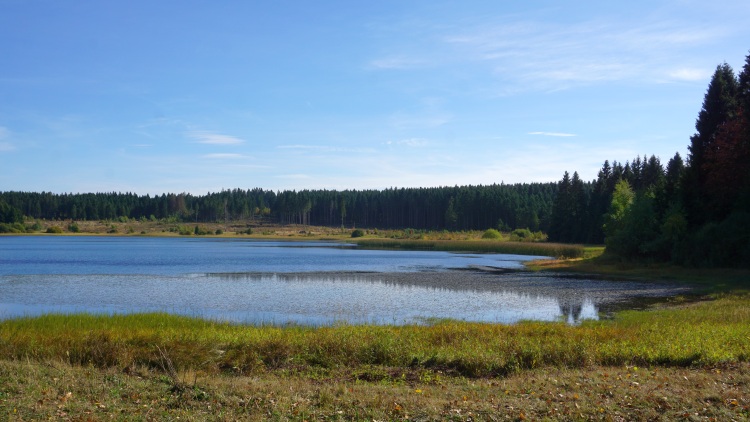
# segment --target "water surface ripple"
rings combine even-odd
[[[679,287],[660,284],[620,282],[524,271],[522,261],[539,257],[496,254],[472,254],[419,251],[380,251],[356,249],[353,245],[325,242],[281,242],[198,238],[50,237],[0,236],[0,319],[56,312],[124,313],[139,312],[168,312],[250,324],[301,324],[322,325],[336,323],[410,324],[445,318],[473,321],[512,323],[522,320],[565,320],[573,324],[585,318],[597,319],[601,311],[632,304],[634,299],[672,295],[685,290]]]

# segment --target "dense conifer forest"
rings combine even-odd
[[[280,224],[293,224],[348,227],[471,230],[494,228],[508,229],[519,228],[547,231],[557,187],[555,183],[529,184],[397,189],[335,191],[331,190],[273,191],[258,188],[250,190],[237,189],[197,196],[189,194],[164,194],[159,196],[139,195],[128,193],[68,194],[22,192],[0,192],[0,218],[7,223],[20,222],[24,216],[34,219],[110,220],[122,217],[137,219],[170,219],[174,221],[201,222],[244,220],[262,220]]]
[[[201,222],[251,220],[283,224],[380,228],[405,228],[439,230],[527,229],[548,232],[550,241],[605,244],[608,253],[626,260],[667,261],[687,265],[712,266],[750,266],[750,90],[750,58],[749,54],[739,75],[726,63],[717,66],[709,85],[696,122],[696,133],[691,137],[686,161],[677,152],[664,166],[659,157],[638,156],[626,163],[605,161],[596,180],[588,182],[566,172],[558,183],[504,184],[427,188],[394,188],[382,190],[318,190],[284,191],[234,189],[198,196],[187,194],[138,195],[130,193],[78,193],[64,194],[8,191],[0,193],[0,232],[20,230],[24,219],[114,220],[119,218]]]
[[[696,132],[690,139],[686,162],[678,153],[670,159],[665,168],[656,156],[638,158],[625,164],[605,162],[589,191],[574,172],[572,177],[566,172],[559,183],[550,223],[549,238],[556,241],[606,243],[606,251],[625,260],[670,262],[696,266],[750,266],[750,54],[739,75],[726,63],[717,66],[707,90],[696,123]]]

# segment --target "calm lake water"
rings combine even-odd
[[[419,323],[435,318],[512,323],[521,320],[566,320],[573,323],[585,318],[597,318],[601,310],[645,297],[672,295],[681,290],[673,286],[614,282],[550,274],[539,274],[523,271],[523,261],[540,257],[497,254],[471,254],[442,252],[361,250],[351,245],[323,242],[284,242],[198,238],[53,237],[2,236],[0,240],[0,319],[56,312],[124,313],[161,311],[242,323],[263,324],[304,324],[321,325],[339,322],[389,324]]]

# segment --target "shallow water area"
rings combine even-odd
[[[607,281],[523,271],[523,261],[540,257],[494,254],[475,254],[421,251],[362,250],[350,245],[328,242],[282,242],[199,238],[39,237],[0,237],[0,318],[76,312],[103,313],[166,312],[240,323],[325,325],[336,323],[410,324],[442,319],[510,323],[526,320],[561,320],[576,323],[583,319],[596,319],[602,310],[624,306],[640,298],[674,295],[685,290],[679,287],[654,284]]]

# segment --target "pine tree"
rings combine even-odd
[[[683,160],[679,153],[676,153],[674,157],[669,160],[666,171],[664,193],[666,202],[674,202],[677,200],[681,187],[680,183],[685,169]]]
[[[743,110],[746,117],[750,111],[750,53],[746,56],[746,60],[738,79],[738,84],[737,97],[739,105]]]
[[[730,120],[737,114],[737,102],[738,82],[730,66],[725,63],[717,67],[705,95],[703,105],[696,122],[697,133],[691,137],[689,146],[688,165],[683,182],[684,204],[688,214],[688,220],[692,226],[698,226],[706,221],[706,175],[704,167],[706,156],[714,147],[716,137],[722,125]]]
[[[571,183],[569,174],[566,170],[562,179],[558,184],[557,192],[552,210],[551,225],[549,232],[549,240],[565,242],[569,240],[571,232],[570,216],[571,214]]]

